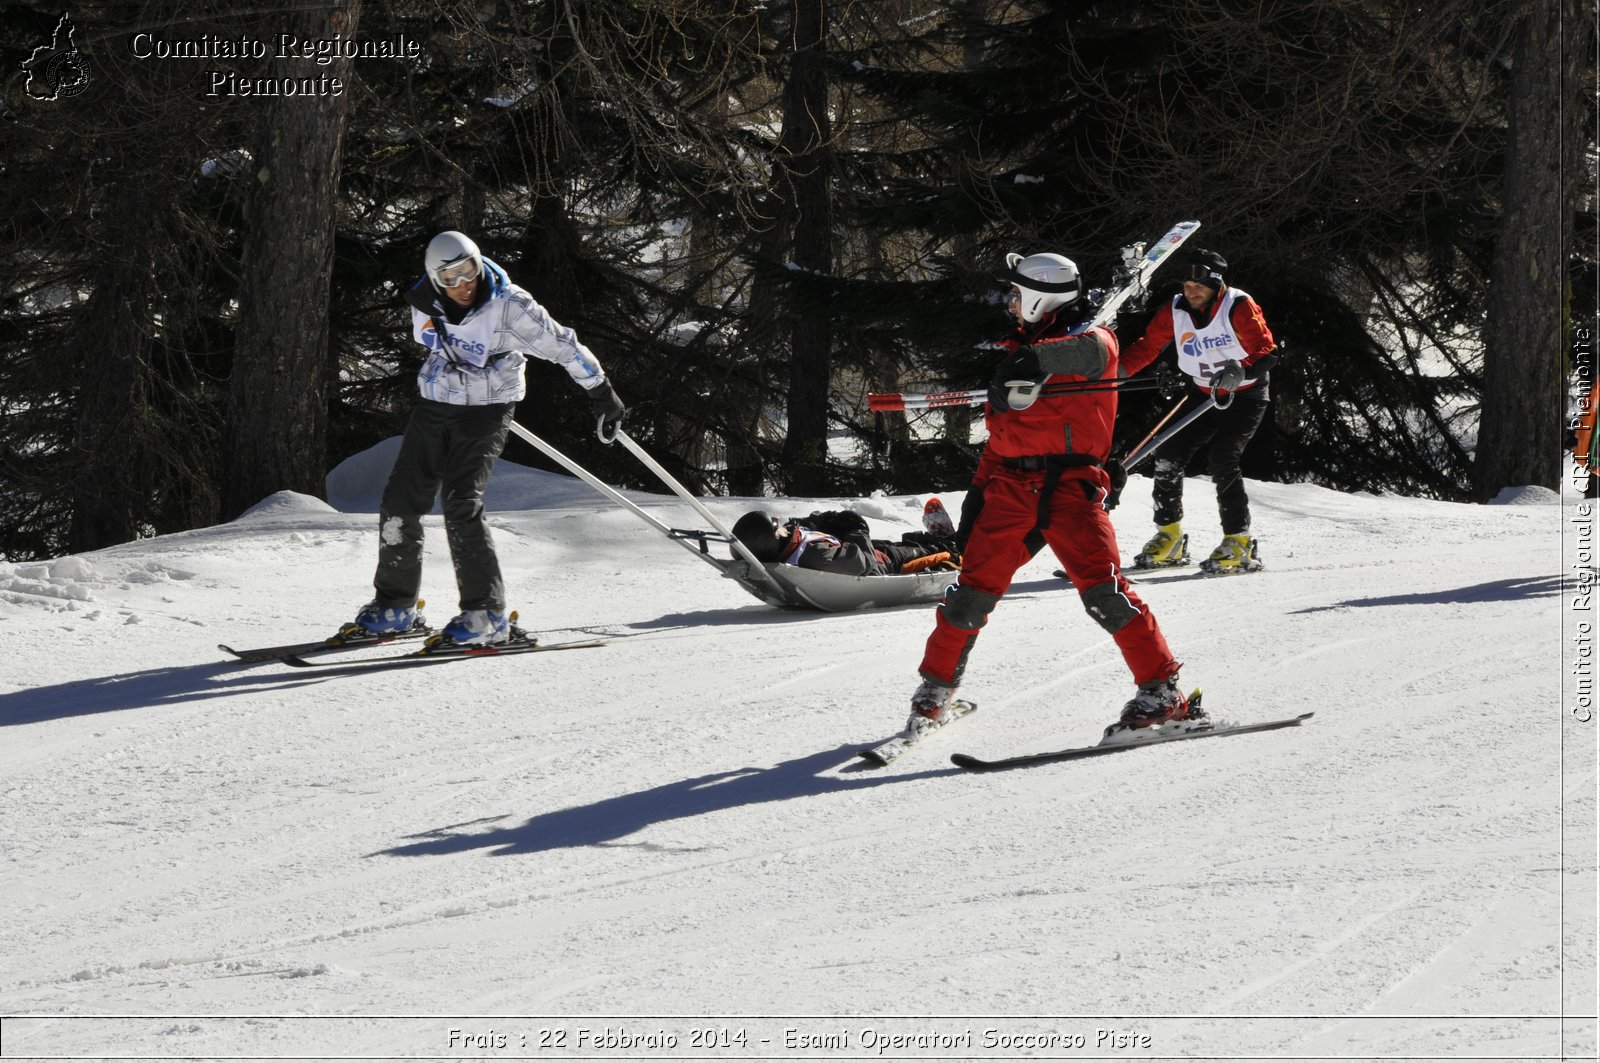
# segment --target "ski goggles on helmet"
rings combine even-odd
[[[476,259],[470,257],[460,261],[439,267],[435,272],[435,277],[442,288],[454,288],[477,280],[480,276],[481,270]]]
[[[1186,266],[1185,280],[1192,281],[1214,288],[1220,289],[1223,284],[1222,276],[1210,266],[1200,263],[1192,263]]]

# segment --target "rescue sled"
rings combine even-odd
[[[876,576],[850,576],[807,569],[779,563],[762,563],[765,577],[757,577],[750,570],[750,562],[738,558],[726,560],[711,558],[723,570],[723,574],[737,582],[753,595],[774,605],[838,612],[870,608],[880,608],[937,601],[960,573],[950,570],[931,570],[917,573]],[[781,592],[781,598],[775,593],[774,584]]]
[[[930,570],[916,573],[878,576],[851,576],[817,571],[786,564],[761,562],[691,493],[623,431],[618,430],[616,439],[712,526],[714,531],[676,529],[669,527],[540,438],[513,421],[511,431],[584,482],[702,560],[760,600],[774,606],[836,612],[924,603],[936,601],[960,573],[950,570]],[[713,544],[726,544],[734,555],[725,559],[712,553]]]

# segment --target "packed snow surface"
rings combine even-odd
[[[1023,570],[978,642],[961,692],[981,708],[884,770],[855,756],[901,727],[934,606],[827,615],[770,608],[577,480],[501,463],[488,501],[513,606],[545,642],[607,635],[607,647],[371,673],[242,664],[217,651],[326,636],[368,599],[378,531],[373,510],[393,453],[392,440],[330,474],[330,502],[282,493],[229,524],[44,562],[0,564],[0,736],[0,1006],[5,1056],[390,1058],[1592,1058],[1595,1052],[1595,723],[1592,719],[1592,503],[1525,488],[1482,507],[1252,482],[1263,573],[1207,579],[1192,568],[1138,576],[1138,588],[1215,715],[1245,723],[1315,711],[1308,725],[983,776],[954,769],[950,752],[992,756],[1094,743],[1133,688],[1116,650],[1044,554]],[[758,502],[777,513],[854,504],[883,538],[917,527],[923,498],[710,500],[725,524]],[[428,519],[427,615],[442,624],[456,604],[438,516]],[[1136,477],[1115,517],[1126,557],[1150,534],[1149,480]],[[1208,481],[1188,482],[1190,548],[1203,556],[1221,535]],[[671,528],[706,524],[675,495],[627,492]]]

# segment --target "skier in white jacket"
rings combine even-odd
[[[602,442],[613,443],[625,410],[599,363],[571,329],[559,324],[527,291],[519,287],[464,234],[446,230],[432,239],[425,253],[426,273],[409,290],[414,339],[429,352],[417,378],[421,397],[410,418],[380,506],[380,543],[374,597],[340,633],[348,637],[397,634],[425,626],[416,608],[422,577],[423,518],[442,490],[442,510],[459,593],[459,614],[427,641],[428,648],[493,645],[511,638],[504,584],[484,511],[483,495],[508,434],[516,403],[526,395],[525,364],[529,355],[557,363],[588,393]]]

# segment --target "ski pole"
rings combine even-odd
[[[1151,430],[1142,440],[1129,450],[1130,456],[1139,452],[1141,448],[1153,438],[1161,429],[1186,403],[1189,396],[1185,393],[1178,402]]]
[[[1206,412],[1217,405],[1215,396],[1210,394],[1205,401],[1178,422],[1152,441],[1135,455],[1131,455],[1123,464],[1125,469],[1130,470],[1150,456],[1161,446]]]
[[[980,404],[988,400],[988,388],[926,394],[868,393],[869,408],[875,412],[896,412],[915,409],[927,409]],[[1087,381],[1048,385],[1039,393],[1046,396],[1092,392],[1124,390],[1132,391],[1152,389],[1162,386],[1159,380],[1139,378],[1122,381]]]

